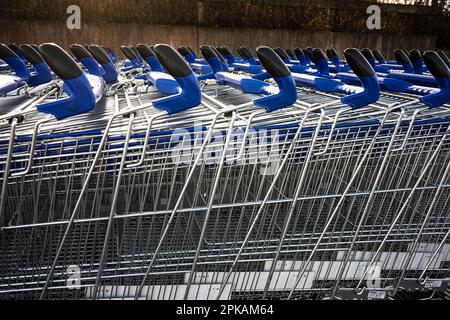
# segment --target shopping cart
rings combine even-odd
[[[430,106],[419,95],[375,90],[379,82],[372,67],[357,50],[346,50],[346,62],[365,83],[365,89],[325,92],[314,86],[295,86],[295,77],[272,50],[263,46],[254,54],[242,47],[245,55],[271,76],[263,85],[242,72],[224,71],[224,63],[211,47],[201,47],[205,59],[215,73],[214,78],[199,81],[187,63],[170,46],[156,45],[150,53],[144,46],[137,50],[144,61],[154,53],[162,67],[176,80],[181,91],[168,97],[135,79],[135,74],[118,63],[119,81],[127,81],[127,86],[107,85],[116,88],[88,113],[61,120],[52,119],[33,132],[42,115],[34,114],[18,125],[12,140],[10,127],[1,132],[4,202],[1,213],[0,297],[7,299],[288,299],[365,299],[398,298],[410,291],[420,290],[439,298],[448,294],[449,265],[449,138],[450,112],[448,102]],[[424,57],[429,71],[442,78],[450,79],[450,72],[441,59],[431,52]]]

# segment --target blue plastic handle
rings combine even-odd
[[[161,65],[158,59],[154,56],[148,56],[146,59],[146,61],[149,65],[152,71],[161,72],[165,72],[165,71]]]
[[[4,62],[8,64],[15,73],[17,77],[21,78],[25,81],[28,82],[30,75],[27,67],[22,59],[21,59],[17,56],[13,56],[5,58],[4,57]]]
[[[64,90],[68,96],[67,98],[40,104],[37,106],[37,110],[41,112],[54,115],[59,120],[72,116],[88,112],[94,108],[96,104],[96,100],[89,82],[84,74],[77,78],[68,80],[64,80]]]
[[[437,77],[435,78],[439,85],[440,89],[440,91],[436,93],[421,97],[420,100],[424,103],[433,108],[437,107],[450,102],[450,77]]]
[[[329,76],[329,70],[328,61],[324,59],[320,59],[315,63],[317,67],[319,74],[323,76]]]
[[[379,100],[380,94],[380,89],[376,74],[368,77],[358,77],[361,82],[363,86],[363,91],[350,95],[341,98],[342,102],[350,106],[354,109],[360,108],[375,102]]]
[[[164,110],[170,114],[174,114],[197,106],[201,103],[202,95],[200,86],[196,76],[192,70],[177,51],[168,45],[160,44],[153,47],[159,61],[164,68],[170,74],[174,77],[180,88],[179,93],[171,96],[166,97],[153,101],[153,106],[160,109]]]
[[[84,57],[86,58],[79,59],[79,62],[87,69],[89,73],[93,75],[102,76],[104,72],[101,70],[98,63],[94,58],[90,57]]]
[[[31,76],[29,79],[28,84],[31,86],[36,86],[50,82],[52,79],[52,74],[50,69],[46,63],[44,62],[37,64],[33,65],[37,74]]]
[[[265,108],[269,112],[293,105],[297,100],[297,94],[296,85],[294,80],[291,74],[285,77],[274,78],[279,88],[279,92],[276,94],[269,95],[265,97],[253,100],[254,104],[261,107]]]
[[[108,83],[114,82],[116,81],[118,77],[118,73],[117,70],[112,61],[111,62],[101,65],[105,72],[103,75],[104,80]]]
[[[420,74],[424,72],[425,71],[423,65],[424,62],[423,59],[419,59],[411,62],[415,73]]]
[[[201,103],[201,91],[198,80],[194,73],[187,76],[175,78],[181,89],[181,90],[178,94],[163,98],[153,101],[153,106],[166,111],[170,114],[174,114],[197,106]]]

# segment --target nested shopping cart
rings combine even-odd
[[[35,112],[18,123],[11,141],[11,125],[3,126],[0,139],[4,200],[1,209],[0,297],[7,299],[289,299],[312,299],[397,298],[411,290],[421,290],[430,295],[444,297],[448,292],[449,266],[450,106],[445,104],[431,108],[413,95],[377,91],[375,102],[355,104],[355,91],[349,96],[296,86],[291,73],[270,48],[262,47],[257,50],[259,61],[273,78],[253,93],[250,87],[257,84],[241,73],[232,72],[198,82],[185,61],[169,46],[159,45],[153,49],[162,65],[180,85],[180,94],[168,97],[121,72],[120,84],[89,113],[59,120]],[[368,64],[359,52],[348,50],[345,56],[358,76],[375,76],[364,73]],[[204,59],[215,59],[218,55],[203,47]],[[432,67],[445,69],[439,62]]]

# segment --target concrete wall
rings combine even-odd
[[[398,47],[407,48],[433,49],[438,41],[435,29],[442,25],[442,21],[435,27],[436,9],[427,7],[382,6],[382,30],[375,32],[366,29],[366,9],[370,1],[340,0],[307,0],[299,1],[277,0],[116,0],[20,0],[16,1],[0,0],[0,42],[31,43],[55,42],[67,48],[71,43],[99,43],[116,48],[124,44],[135,44],[142,42],[151,44],[161,42],[168,43],[174,46],[187,45],[196,48],[203,44],[221,44],[236,48],[242,45],[254,47],[263,44],[273,46],[292,47],[301,46],[334,47],[341,50],[351,46],[358,47],[378,47],[388,54]],[[72,4],[80,5],[82,13],[82,30],[68,30],[66,26],[66,8]]]

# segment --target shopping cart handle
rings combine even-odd
[[[14,51],[13,51],[7,46],[3,44],[0,44],[0,59],[10,66],[10,68],[14,71],[16,76],[27,82],[29,80],[30,76],[29,71],[23,60],[18,57]]]
[[[326,52],[327,56],[331,62],[332,62],[335,67],[337,72],[339,72],[341,69],[340,57],[339,56],[333,47],[332,49],[327,49]]]
[[[28,62],[22,50],[14,43],[10,44],[8,44],[8,48],[12,50],[18,57],[26,63]]]
[[[288,63],[290,63],[290,59],[288,55],[285,50],[279,47],[275,47],[274,50],[283,61],[283,62]]]
[[[46,62],[55,74],[64,81],[64,90],[69,97],[37,105],[38,111],[54,115],[58,120],[91,111],[95,107],[96,99],[89,81],[75,61],[58,45],[50,43],[40,45],[40,52]]]
[[[250,64],[254,65],[258,65],[258,63],[255,57],[250,49],[251,48],[245,47],[240,47],[240,51],[239,51],[242,57],[247,60]]]
[[[395,58],[398,63],[403,66],[404,71],[408,73],[413,73],[414,71],[414,69],[410,60],[410,59],[403,50],[399,49],[396,49],[394,52]]]
[[[120,47],[122,52],[125,56],[130,62],[133,68],[137,68],[141,67],[139,58],[135,55],[135,54],[130,48],[125,46],[122,46]]]
[[[153,101],[153,106],[166,111],[170,114],[174,114],[197,106],[201,103],[201,90],[196,77],[192,70],[186,62],[177,51],[170,46],[165,44],[159,44],[154,47],[154,51],[158,59],[163,67],[170,75],[174,77],[180,87],[180,91],[178,94],[166,97]]]
[[[328,61],[323,52],[321,48],[315,48],[317,49],[313,49],[312,60],[318,69],[320,75],[325,76],[329,76],[329,70]]]
[[[39,53],[40,53],[40,51],[39,47],[35,44],[31,44],[32,47]]]
[[[227,47],[223,46],[218,48],[219,52],[223,53],[222,54],[230,65],[231,65],[236,62],[236,60],[231,51]]]
[[[224,57],[215,47],[211,46],[211,48],[216,54],[220,61],[222,65],[224,70],[229,70],[228,67],[228,65],[225,58]]]
[[[139,62],[139,65],[142,65],[144,61],[139,52],[135,47],[131,46],[129,48],[134,54]]]
[[[378,49],[374,49],[373,51],[372,49],[372,53],[373,55],[380,64],[386,64],[385,58],[384,57]]]
[[[450,60],[446,53],[444,51],[440,50],[436,52],[438,53],[438,54],[447,66],[450,68]]]
[[[410,51],[410,60],[411,62],[415,73],[420,74],[427,70],[425,70],[423,65],[424,63],[422,56],[422,55],[419,50],[415,49],[414,49]]]
[[[360,92],[341,98],[341,101],[355,109],[362,107],[375,102],[380,98],[380,89],[376,74],[373,68],[360,51],[354,48],[345,49],[344,55],[349,66],[358,77],[362,84],[364,90]]]
[[[74,44],[70,46],[71,53],[72,52],[77,60],[88,70],[89,74],[100,76],[104,75],[103,74],[102,70],[100,69],[99,64],[93,57],[89,51],[83,46],[78,44]]]
[[[117,56],[115,52],[110,48],[105,46],[102,46],[102,48],[106,51],[108,55],[114,63],[115,61],[116,63],[117,57]]]
[[[165,72],[152,49],[147,46],[148,45],[142,44],[138,44],[136,47],[139,53],[142,57],[147,63],[150,67],[152,71],[159,72]]]
[[[305,55],[309,61],[310,64],[313,60],[313,49],[312,47],[308,47],[303,50],[303,51],[305,54]]]
[[[179,49],[178,47],[178,52],[190,63],[195,63],[196,57],[187,47],[180,47]]]
[[[197,59],[197,55],[191,47],[187,46],[186,47],[186,48],[194,58],[195,59]]]
[[[292,49],[289,48],[285,50],[288,55],[289,56],[291,60],[295,60],[297,59],[295,55],[295,54]]]
[[[90,52],[96,61],[100,64],[104,71],[103,75],[102,75],[104,80],[108,83],[111,83],[116,81],[118,77],[118,73],[116,68],[110,57],[108,55],[104,49],[97,45],[92,45],[88,47]]]
[[[47,83],[52,81],[52,75],[51,71],[39,52],[36,51],[32,46],[24,44],[20,46],[21,49],[24,54],[25,58],[32,64],[36,72],[37,73],[30,74],[30,77],[27,83],[31,86],[36,86]]]
[[[448,66],[440,57],[435,51],[429,51],[424,54],[423,58],[426,65],[428,69],[438,83],[440,88],[439,92],[422,97],[420,99],[422,102],[433,108],[450,102],[450,70]]]
[[[370,64],[374,69],[376,65],[376,60],[372,52],[369,48],[363,48],[361,51],[362,54],[365,58]]]
[[[215,74],[219,72],[227,72],[229,71],[228,67],[224,66],[220,58],[211,46],[208,46],[204,45],[200,47],[200,50],[205,60],[208,62],[212,69],[212,73]]]
[[[297,100],[297,92],[295,82],[290,71],[273,49],[264,46],[257,49],[257,55],[262,65],[266,70],[274,79],[277,83],[279,89],[277,93],[261,98],[254,100],[255,105],[265,108],[269,112],[293,105]]]
[[[297,48],[294,49],[294,52],[297,58],[300,62],[301,65],[306,66],[307,66],[308,62],[306,57],[302,49],[297,47]]]

